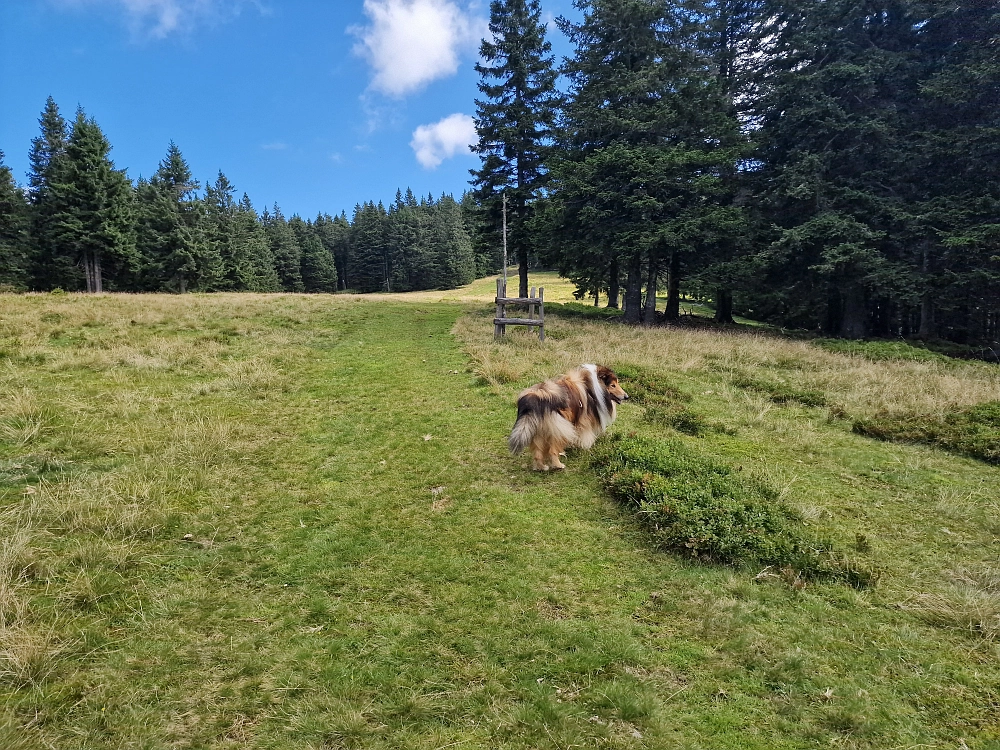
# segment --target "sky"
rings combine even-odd
[[[26,182],[30,141],[39,134],[38,118],[50,94],[70,121],[79,106],[100,125],[113,147],[110,158],[133,179],[150,176],[174,140],[202,185],[224,172],[241,196],[245,191],[259,210],[277,204],[286,216],[348,213],[365,200],[391,202],[397,189],[411,187],[416,195],[462,194],[479,159],[467,150],[475,136],[473,123],[478,77],[474,69],[481,37],[487,34],[488,0],[0,0],[0,147],[18,182]],[[576,16],[570,0],[542,0],[545,21],[560,15]],[[549,34],[558,59],[570,52],[567,42],[551,22]]]

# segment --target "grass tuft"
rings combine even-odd
[[[887,441],[918,443],[933,445],[955,453],[970,456],[994,464],[1000,464],[1000,401],[992,401],[950,413],[943,416],[924,414],[881,414],[868,419],[856,419],[852,427],[855,433]]]
[[[961,569],[952,574],[945,590],[941,592],[925,592],[917,594],[901,606],[929,624],[945,628],[953,629],[991,641],[1000,639],[1000,567],[986,567],[978,570]]]
[[[766,395],[773,403],[780,404],[795,402],[805,406],[818,407],[827,406],[826,396],[821,392],[816,390],[798,388],[787,383],[767,380],[762,378],[743,375],[739,375],[733,378],[733,385],[741,389],[754,391]]]

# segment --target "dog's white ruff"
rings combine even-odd
[[[605,389],[597,376],[597,367],[593,364],[583,364],[582,368],[588,371],[597,404],[598,414],[602,431],[606,429],[611,420],[604,394]]]

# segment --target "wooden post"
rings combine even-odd
[[[528,304],[528,317],[532,319],[536,319],[536,307],[533,302]],[[529,299],[534,299],[536,295],[536,291],[535,287],[531,287],[529,293]]]
[[[506,317],[505,310],[505,303],[499,301],[506,297],[505,283],[503,278],[497,278],[497,297],[495,318],[501,319]],[[496,322],[494,331],[495,339],[501,339],[505,334],[505,325]]]
[[[539,332],[539,338],[540,342],[544,342],[545,338],[544,325],[544,288],[540,287],[538,290],[539,300],[539,310],[538,317],[540,321]]]

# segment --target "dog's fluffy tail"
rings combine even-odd
[[[525,412],[518,416],[510,435],[508,439],[508,444],[510,451],[513,455],[517,455],[530,445],[539,427],[541,420],[541,416],[535,412]]]

